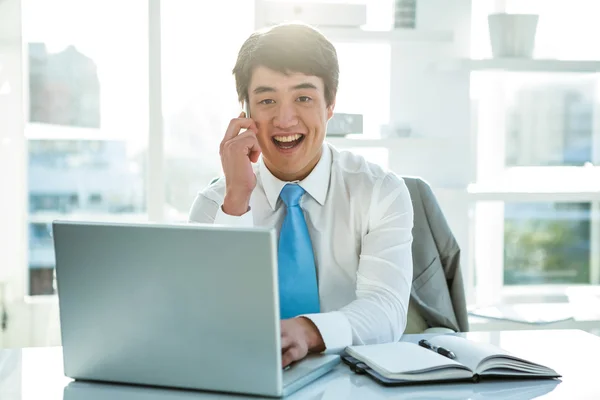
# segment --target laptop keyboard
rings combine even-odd
[[[331,355],[311,355],[301,361],[291,364],[290,368],[282,370],[283,385],[285,386],[294,382],[297,380],[302,378],[314,371],[322,367],[333,359]]]

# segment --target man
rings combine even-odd
[[[308,26],[299,24],[283,24],[252,34],[241,47],[233,72],[239,99],[247,110],[231,121],[219,146],[224,176],[197,195],[190,213],[190,222],[275,227],[279,233],[278,253],[283,367],[313,352],[339,352],[349,345],[380,343],[398,340],[405,329],[412,277],[412,241],[413,211],[410,196],[402,179],[350,152],[341,152],[324,142],[327,122],[333,115],[338,84],[339,67],[335,48],[320,32]]]

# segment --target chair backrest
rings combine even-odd
[[[460,248],[447,222],[436,198],[429,184],[419,177],[402,177],[411,195],[414,214],[413,239],[412,251],[413,255],[413,284],[411,292],[411,299],[430,327],[444,327],[457,331],[468,331],[468,325],[465,292],[460,265]]]

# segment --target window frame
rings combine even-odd
[[[473,269],[477,278],[474,289],[476,294],[476,306],[485,306],[503,302],[512,303],[530,301],[544,302],[563,297],[574,287],[585,287],[600,294],[600,186],[585,181],[590,176],[600,175],[600,106],[595,102],[593,109],[592,138],[592,167],[536,167],[506,167],[506,127],[505,114],[507,93],[506,84],[512,72],[482,72],[488,76],[477,76],[479,82],[485,80],[484,88],[478,88],[474,134],[477,143],[476,182],[468,187],[469,196],[473,204],[474,216],[472,243],[474,250]],[[590,284],[580,284],[504,285],[504,203],[513,201],[524,202],[591,202],[590,257]],[[550,189],[541,184],[558,172],[568,177],[564,186],[554,184]],[[582,183],[573,186],[573,182]]]
[[[8,304],[34,305],[48,303],[57,304],[57,295],[29,295],[30,280],[28,264],[29,232],[29,223],[37,220],[29,214],[28,182],[27,175],[28,149],[29,141],[40,139],[40,128],[54,129],[52,136],[43,135],[45,140],[90,138],[86,129],[80,129],[85,133],[71,135],[67,129],[55,129],[50,125],[28,122],[29,105],[27,44],[23,35],[22,24],[23,11],[22,0],[8,0],[1,5],[6,11],[2,17],[4,28],[0,35],[0,54],[4,53],[5,64],[3,68],[3,77],[8,80],[11,89],[6,106],[11,112],[6,113],[4,122],[0,117],[0,125],[8,127],[0,138],[0,144],[12,157],[0,157],[0,171],[13,171],[14,178],[3,195],[3,211],[0,216],[11,214],[10,230],[0,229],[1,249],[5,248],[8,255],[7,264],[13,266],[4,271],[0,271],[0,296]],[[164,173],[163,158],[164,153],[163,136],[161,61],[161,33],[160,26],[161,0],[148,0],[148,69],[149,73],[148,122],[149,133],[147,142],[148,148],[147,158],[148,166],[145,185],[145,204],[148,220],[155,222],[164,222],[164,187],[162,178]],[[92,139],[111,141],[114,137],[93,135]]]

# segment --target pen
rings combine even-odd
[[[419,341],[419,345],[422,347],[429,349],[451,359],[455,359],[456,355],[451,351],[442,347],[435,346],[433,345],[425,339],[423,339]]]

